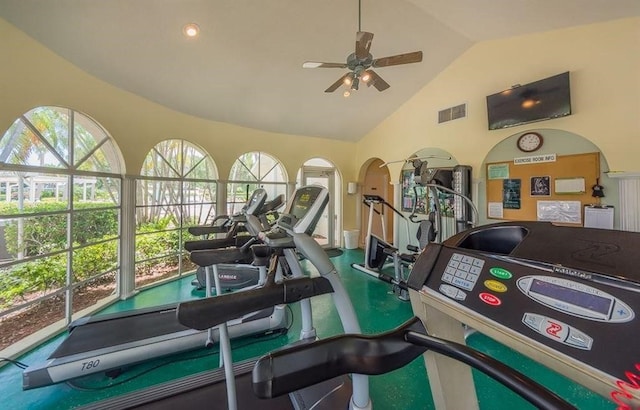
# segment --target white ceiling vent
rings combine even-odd
[[[442,110],[438,112],[438,122],[439,124],[450,121],[466,117],[466,112],[467,110],[466,103],[459,105]]]

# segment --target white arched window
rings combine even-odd
[[[249,196],[256,188],[261,187],[265,189],[268,195],[268,201],[281,194],[286,195],[287,187],[286,188],[287,178],[286,173],[284,168],[278,160],[268,154],[261,152],[248,152],[240,156],[234,163],[230,171],[229,180],[227,187],[227,212],[231,215],[239,211],[246,202]]]
[[[119,262],[121,176],[124,172],[123,159],[113,140],[101,126],[86,115],[66,108],[46,106],[35,108],[20,116],[0,138],[0,318],[0,334],[19,333],[22,326],[28,326],[30,315],[46,316],[45,324],[38,320],[38,329],[21,329],[24,335],[64,318],[68,323],[77,312],[116,292],[116,279],[120,269]]]
[[[136,183],[136,228],[135,263],[136,287],[170,276],[179,275],[192,268],[190,264],[185,265],[182,251],[184,241],[190,239],[187,230],[188,226],[202,225],[212,221],[215,217],[217,172],[214,162],[204,150],[184,140],[174,139],[160,142],[147,155]]]

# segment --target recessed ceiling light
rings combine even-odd
[[[186,37],[190,38],[194,38],[198,36],[200,30],[198,25],[194,23],[187,23],[183,28],[183,33]]]

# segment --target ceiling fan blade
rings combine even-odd
[[[334,63],[320,62],[308,61],[303,63],[303,68],[346,68],[348,64],[342,63]]]
[[[368,57],[371,44],[373,37],[373,33],[359,31],[356,35],[355,55],[359,59],[363,59]]]
[[[417,51],[415,52],[407,53],[398,55],[374,59],[372,63],[372,67],[382,67],[405,64],[421,62],[423,56],[422,51]]]
[[[389,88],[390,86],[387,82],[380,77],[376,72],[370,69],[369,69],[365,71],[365,74],[369,74],[370,78],[367,82],[367,86],[373,86],[379,91],[383,91]]]
[[[352,73],[348,72],[338,79],[338,80],[325,90],[326,93],[334,92],[337,89],[342,85],[345,84],[344,82],[347,77]]]

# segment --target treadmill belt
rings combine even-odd
[[[176,317],[175,308],[142,315],[138,315],[103,321],[99,321],[76,327],[71,332],[66,340],[50,355],[50,359],[69,356],[75,354],[147,339],[190,329],[180,324]]]
[[[181,408],[196,409],[216,408],[217,409],[228,409],[228,404],[225,383],[216,383],[188,391],[156,401],[138,406],[132,407],[136,409],[173,410]],[[285,410],[294,408],[287,394],[274,399],[264,400],[257,398],[253,392],[251,379],[253,375],[249,372],[236,376],[236,392],[238,409],[243,409],[252,410],[256,409],[265,410]]]
[[[171,410],[182,408],[195,409],[204,409],[208,408],[223,409],[228,408],[224,369],[218,368],[157,385],[141,390],[82,406],[80,410],[166,409]],[[299,410],[326,410],[347,409],[352,395],[352,386],[348,376],[340,376],[292,393],[296,398],[296,405],[292,404],[289,394],[270,399],[259,399],[254,395],[252,387],[252,371],[255,361],[250,359],[242,362],[235,363],[233,367],[235,378],[238,409],[246,410],[285,410],[297,408]]]

